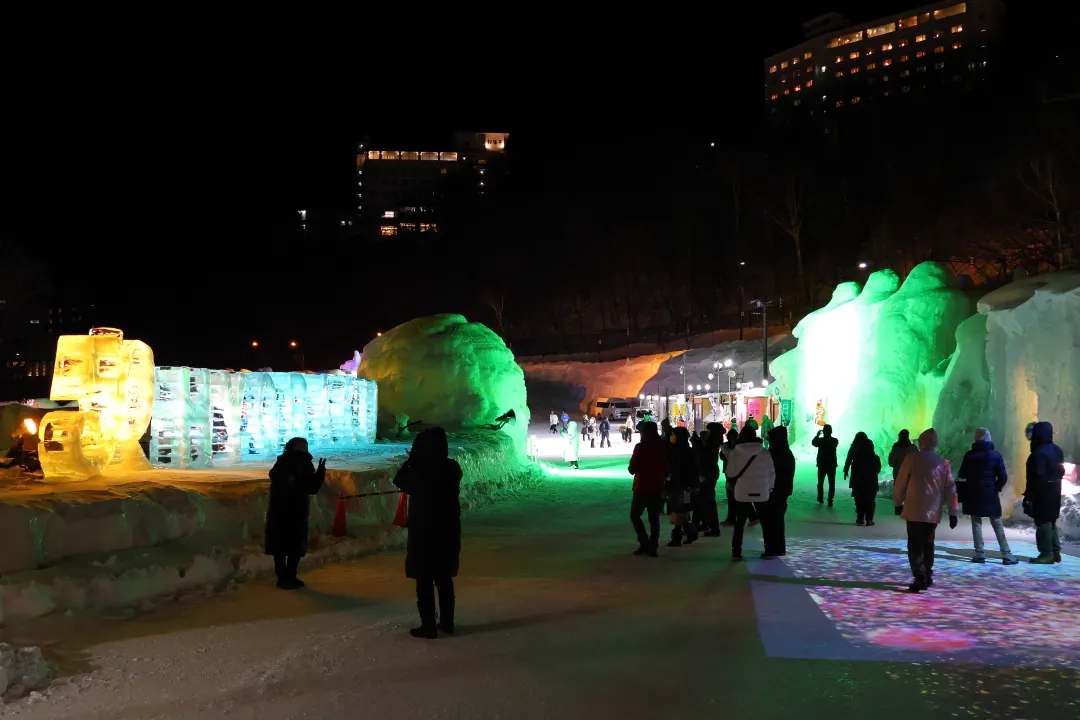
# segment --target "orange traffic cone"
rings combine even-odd
[[[334,519],[332,527],[332,535],[335,537],[343,537],[347,535],[347,526],[344,493],[339,493],[337,501]]]

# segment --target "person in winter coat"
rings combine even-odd
[[[721,446],[720,457],[722,465],[721,472],[726,473],[727,462],[739,441],[739,431],[733,427],[727,431],[725,443]],[[727,514],[722,526],[734,527],[737,514],[737,504],[734,498],[734,484],[725,478],[725,492],[727,500]],[[759,518],[755,507],[751,504],[746,508],[749,527],[753,528],[759,524]]]
[[[1037,422],[1032,426],[1030,446],[1031,451],[1026,464],[1026,482],[1023,505],[1024,512],[1032,518],[1036,526],[1036,541],[1040,556],[1030,561],[1037,564],[1049,564],[1061,562],[1061,548],[1056,522],[1060,515],[1062,479],[1064,475],[1064,455],[1062,449],[1053,442],[1053,428],[1050,422]]]
[[[873,526],[877,493],[879,489],[879,477],[881,470],[881,463],[872,442],[864,432],[857,432],[847,456],[844,468],[844,476],[847,480],[850,474],[850,485],[854,499],[857,516],[856,525]]]
[[[693,507],[693,494],[697,484],[697,466],[693,451],[689,444],[689,433],[685,427],[676,427],[669,437],[669,480],[667,488],[668,510],[674,525],[668,547],[680,547],[685,536],[687,545],[693,543],[698,537],[698,530],[690,523],[690,513]]]
[[[739,436],[739,442],[729,457],[725,470],[726,477],[733,486],[733,492],[736,505],[736,517],[732,543],[732,560],[737,561],[742,560],[742,544],[744,527],[748,514],[748,506],[754,506],[758,516],[767,522],[768,510],[767,504],[775,486],[775,470],[771,456],[764,448],[760,440],[752,428],[744,427]],[[763,534],[767,535],[772,529],[763,524]]]
[[[325,459],[320,459],[317,468],[313,465],[306,438],[292,438],[286,443],[283,454],[279,456],[270,472],[270,492],[266,515],[265,536],[265,554],[273,556],[278,588],[289,590],[301,588],[305,584],[297,578],[298,564],[308,548],[309,496],[317,493],[325,480]]]
[[[770,449],[770,444],[769,433],[774,428],[774,424],[770,417],[767,413],[763,415],[760,426],[760,435],[763,440],[763,444],[766,449]]]
[[[441,427],[434,427],[423,431],[416,437],[409,458],[395,476],[393,483],[408,495],[408,533],[405,577],[416,580],[417,606],[421,621],[420,627],[410,630],[414,637],[434,639],[439,630],[452,634],[454,630],[455,599],[453,579],[458,574],[461,543],[461,512],[459,494],[462,471],[457,462],[449,458],[447,435]],[[439,600],[439,621],[436,626],[435,591],[437,587]]]
[[[634,422],[634,416],[630,415],[623,426],[623,439],[625,443],[633,443],[633,435],[635,427]]]
[[[1007,474],[1003,458],[994,447],[989,429],[979,428],[975,434],[975,441],[963,459],[958,473],[957,492],[964,514],[970,515],[975,553],[972,562],[985,564],[985,553],[982,529],[982,518],[988,518],[997,538],[1004,565],[1014,565],[1018,562],[1012,553],[1005,535],[999,494],[1007,482]]]
[[[662,439],[669,442],[673,427],[672,426],[669,418],[665,417],[660,424],[660,434]]]
[[[579,469],[578,463],[581,438],[579,437],[577,423],[573,421],[568,421],[566,430],[562,434],[566,444],[564,448],[564,460],[568,462],[570,467],[574,469]]]
[[[720,448],[722,444],[724,429],[719,423],[710,423],[694,447],[697,465],[698,479],[698,493],[694,516],[696,526],[707,537],[720,537],[720,526],[716,497],[716,490],[720,474],[719,461]]]
[[[936,529],[940,521],[943,504],[948,506],[950,529],[957,526],[958,503],[955,485],[949,462],[937,453],[938,435],[933,428],[923,431],[918,440],[919,451],[908,455],[903,461],[894,486],[893,498],[897,513],[906,521],[907,529],[909,562],[914,579],[908,591],[919,592],[933,586],[934,544]]]
[[[549,420],[550,426],[549,430],[551,434],[557,434],[559,431],[559,416],[552,410],[549,415]]]
[[[600,447],[603,448],[606,442],[608,448],[611,448],[610,433],[610,422],[606,416],[601,416],[598,426],[598,428],[600,439]]]
[[[775,486],[768,504],[769,519],[763,525],[765,551],[762,557],[766,559],[786,555],[785,517],[789,498],[793,493],[793,486],[796,464],[795,458],[789,446],[787,428],[783,426],[775,426],[769,432],[769,452],[773,462],[775,475]]]
[[[659,438],[656,423],[648,422],[641,426],[641,441],[633,450],[628,469],[634,478],[630,518],[636,533],[639,545],[633,554],[656,557],[660,530],[659,518],[664,502],[665,479],[668,471],[670,454],[669,445]],[[641,517],[642,513],[647,511],[651,531],[647,536]]]
[[[902,463],[907,454],[918,451],[916,447],[909,439],[909,430],[903,429],[899,432],[897,442],[894,443],[888,457],[888,464],[892,470],[893,481],[895,481]]]
[[[753,414],[750,414],[744,426],[755,431],[755,435],[759,427],[759,424],[755,418]]]
[[[827,424],[816,434],[811,443],[817,450],[817,501],[819,505],[824,502],[823,487],[825,479],[828,478],[828,506],[833,507],[835,492],[835,478],[838,465],[837,456],[838,440],[832,436],[832,426]]]
[[[568,425],[570,421],[570,417],[565,411],[560,415],[561,427],[561,431],[566,432]]]

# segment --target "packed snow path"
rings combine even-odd
[[[42,644],[62,677],[39,697],[0,706],[0,715],[46,718],[410,718],[829,718],[1080,717],[1079,558],[1067,556],[1063,565],[1002,567],[988,526],[988,565],[970,564],[970,530],[965,517],[954,533],[942,525],[934,589],[917,597],[895,591],[908,580],[901,522],[881,500],[875,528],[854,527],[850,496],[840,491],[834,510],[817,507],[806,469],[801,470],[788,526],[789,556],[783,560],[730,563],[730,530],[681,549],[661,548],[660,559],[633,558],[626,457],[583,459],[580,473],[552,472],[547,483],[524,498],[467,515],[458,594],[458,635],[431,641],[413,639],[406,630],[416,623],[412,582],[404,578],[401,552],[303,573],[307,589],[284,593],[265,581],[222,595],[163,608],[131,619],[52,618],[3,639]],[[761,546],[757,529],[748,531],[744,555],[755,558]],[[1034,549],[1017,534],[1013,550],[1026,556]]]

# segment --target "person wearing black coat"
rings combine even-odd
[[[601,416],[601,417],[598,427],[600,438],[600,447],[603,448],[606,441],[607,447],[611,448],[610,433],[610,422],[606,416]]]
[[[298,564],[308,548],[309,496],[317,493],[325,480],[325,459],[320,459],[317,468],[313,465],[306,438],[292,438],[286,443],[283,454],[279,456],[270,472],[270,489],[265,528],[265,553],[274,557],[275,572],[277,576],[277,587],[288,590],[297,589],[305,585],[297,577]]]
[[[820,506],[824,501],[824,481],[828,478],[828,506],[833,507],[835,492],[835,480],[838,463],[837,459],[838,439],[832,436],[832,425],[825,424],[812,440],[812,444],[817,450],[816,462],[817,468],[817,502]]]
[[[1061,561],[1061,548],[1056,522],[1060,515],[1062,480],[1064,476],[1064,455],[1062,449],[1053,442],[1053,428],[1050,422],[1035,422],[1031,429],[1031,452],[1026,464],[1026,483],[1023,506],[1025,513],[1032,517],[1036,527],[1036,541],[1040,556],[1030,561],[1039,564],[1050,564]]]
[[[693,507],[693,492],[698,482],[697,465],[693,450],[689,444],[690,438],[688,430],[684,427],[675,427],[669,437],[670,448],[669,455],[669,474],[667,487],[668,511],[674,525],[668,547],[680,547],[686,535],[686,545],[695,542],[699,533],[690,521],[690,513]]]
[[[724,427],[718,423],[709,423],[700,439],[694,445],[699,483],[697,501],[694,515],[695,525],[707,537],[720,537],[720,526],[716,497],[716,491],[720,473],[719,460],[720,448],[724,439]]]
[[[845,480],[849,477],[857,515],[856,525],[873,526],[877,493],[879,489],[879,477],[881,470],[881,463],[872,442],[864,432],[858,432],[849,449],[844,468]]]
[[[408,495],[406,577],[416,581],[417,606],[422,625],[410,631],[413,637],[436,639],[439,630],[454,633],[455,596],[453,578],[458,574],[461,543],[461,511],[459,494],[462,472],[458,462],[449,458],[447,435],[441,427],[434,427],[423,431],[415,440],[409,458],[395,476],[393,483]],[[436,625],[435,588],[438,592],[440,616]]]
[[[789,498],[793,493],[793,486],[796,464],[795,458],[789,446],[787,426],[775,426],[768,431],[769,451],[772,457],[775,471],[775,487],[767,505],[768,521],[763,524],[763,537],[765,549],[763,560],[786,555],[785,517]]]
[[[975,434],[975,441],[964,456],[958,474],[957,491],[964,513],[970,516],[975,550],[972,562],[985,564],[985,553],[982,529],[982,518],[987,517],[996,535],[1004,565],[1014,565],[1018,562],[1012,553],[1005,535],[999,494],[1007,483],[1007,474],[1003,457],[995,450],[989,429],[979,428]]]

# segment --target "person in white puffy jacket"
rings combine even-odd
[[[564,448],[564,459],[572,469],[579,469],[578,463],[579,459],[580,439],[576,421],[570,421],[562,435],[566,444]]]
[[[914,581],[908,589],[912,592],[919,592],[933,585],[934,544],[936,529],[941,519],[943,503],[948,505],[951,528],[955,528],[958,520],[958,501],[956,488],[949,462],[936,452],[939,437],[933,428],[923,431],[918,440],[919,451],[907,454],[902,461],[894,486],[893,498],[897,513],[907,522],[908,555]]]
[[[775,471],[772,458],[753,428],[744,427],[739,436],[739,442],[728,456],[724,471],[727,481],[734,486],[733,494],[736,504],[735,523],[732,540],[732,561],[742,560],[742,543],[744,527],[751,508],[755,509],[763,524],[763,535],[769,530],[765,525],[769,516],[767,505],[775,485]]]

